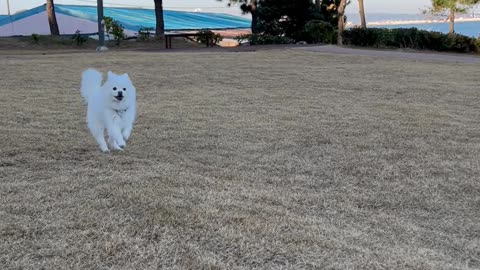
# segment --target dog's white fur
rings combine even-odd
[[[136,113],[136,90],[127,74],[119,75],[109,71],[106,79],[102,86],[102,74],[94,69],[87,69],[82,74],[80,92],[87,105],[87,115],[86,117],[87,125],[91,133],[96,140],[101,150],[106,153],[109,149],[105,140],[105,130],[108,136],[108,142],[111,148],[118,150],[122,150],[126,145],[126,140],[130,137]]]

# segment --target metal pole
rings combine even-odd
[[[97,4],[98,28],[98,44],[97,51],[103,51],[107,50],[107,47],[105,45],[104,26],[103,4],[103,0],[97,0]]]
[[[6,0],[7,4],[7,14],[10,16],[11,15],[10,11],[10,7],[9,0]]]

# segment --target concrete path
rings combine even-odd
[[[410,52],[387,50],[379,50],[369,49],[340,47],[331,45],[327,45],[323,46],[319,46],[297,47],[291,49],[298,50],[302,50],[318,52],[325,53],[342,54],[351,55],[359,55],[379,57],[384,57],[408,59],[425,60],[449,62],[459,63],[480,64],[480,56],[471,54],[458,54],[446,53],[414,52]]]

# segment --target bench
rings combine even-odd
[[[166,33],[165,35],[164,33],[165,39],[165,43],[166,49],[172,49],[172,41],[171,43],[172,37],[182,37],[186,38],[191,37],[195,37],[206,36],[211,38],[207,38],[207,47],[213,46],[214,45],[209,43],[211,43],[211,40],[212,34],[208,33]]]

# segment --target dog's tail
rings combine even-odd
[[[88,103],[89,96],[91,96],[92,91],[99,91],[102,81],[102,74],[96,70],[91,68],[86,70],[82,73],[81,82],[81,87],[80,92],[86,103]]]

